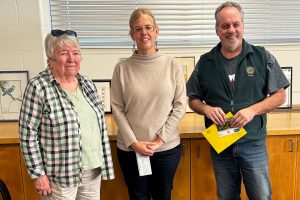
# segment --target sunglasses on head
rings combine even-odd
[[[64,34],[67,34],[71,36],[77,37],[77,33],[75,31],[69,30],[67,30],[63,31],[65,30],[56,29],[55,30],[51,30],[52,37],[53,36],[58,37]]]

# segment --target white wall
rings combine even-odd
[[[46,23],[46,21],[40,11],[40,5],[38,0],[0,0],[0,58],[1,62],[0,66],[0,70],[30,70],[30,75],[37,74],[45,64],[45,61],[43,47],[43,39],[44,37],[43,30],[48,30],[49,23]],[[47,9],[45,9],[42,13],[46,13]]]
[[[0,62],[0,70],[28,70],[31,78],[46,67],[46,60],[43,47],[43,41],[47,33],[50,29],[50,24],[48,4],[48,0],[0,0]],[[81,73],[86,75],[93,79],[111,79],[114,67],[120,58],[124,58],[131,55],[131,48],[118,49],[114,48],[108,49],[86,48],[82,48],[83,61],[81,67]],[[295,45],[275,45],[265,46],[277,59],[282,66],[293,66],[293,104],[300,104],[300,79],[298,78],[300,74],[300,62],[297,60],[300,59],[300,44]],[[196,61],[199,59],[200,55],[210,50],[211,46],[204,48],[161,48],[162,51],[173,56],[195,56]]]

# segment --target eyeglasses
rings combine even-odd
[[[147,33],[149,33],[153,31],[154,31],[155,26],[153,25],[147,25],[143,28],[144,27],[138,26],[137,26],[133,28],[134,33],[140,33],[144,30],[142,29],[145,29]]]
[[[77,37],[77,33],[75,31],[69,30],[65,30],[65,31],[58,29],[54,29],[56,30],[51,30],[52,37],[53,36],[58,37],[64,34],[66,34],[72,36]]]

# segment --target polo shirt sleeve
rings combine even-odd
[[[194,98],[201,99],[202,101],[203,93],[200,85],[199,74],[199,61],[195,68],[190,77],[186,85],[187,92],[187,96],[190,98]]]
[[[268,51],[266,50],[267,67],[268,71],[268,93],[271,94],[281,88],[287,88],[290,84],[283,72],[278,62],[274,56]]]

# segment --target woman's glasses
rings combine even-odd
[[[143,29],[145,29],[145,31],[149,33],[153,31],[154,31],[155,26],[153,25],[146,25],[144,28],[140,26],[137,26],[133,28],[134,33],[140,33],[144,30]]]
[[[77,37],[77,33],[75,31],[69,30],[67,30],[63,31],[65,30],[56,29],[55,30],[51,30],[52,37],[53,36],[58,37],[64,34],[67,34],[71,36]]]

